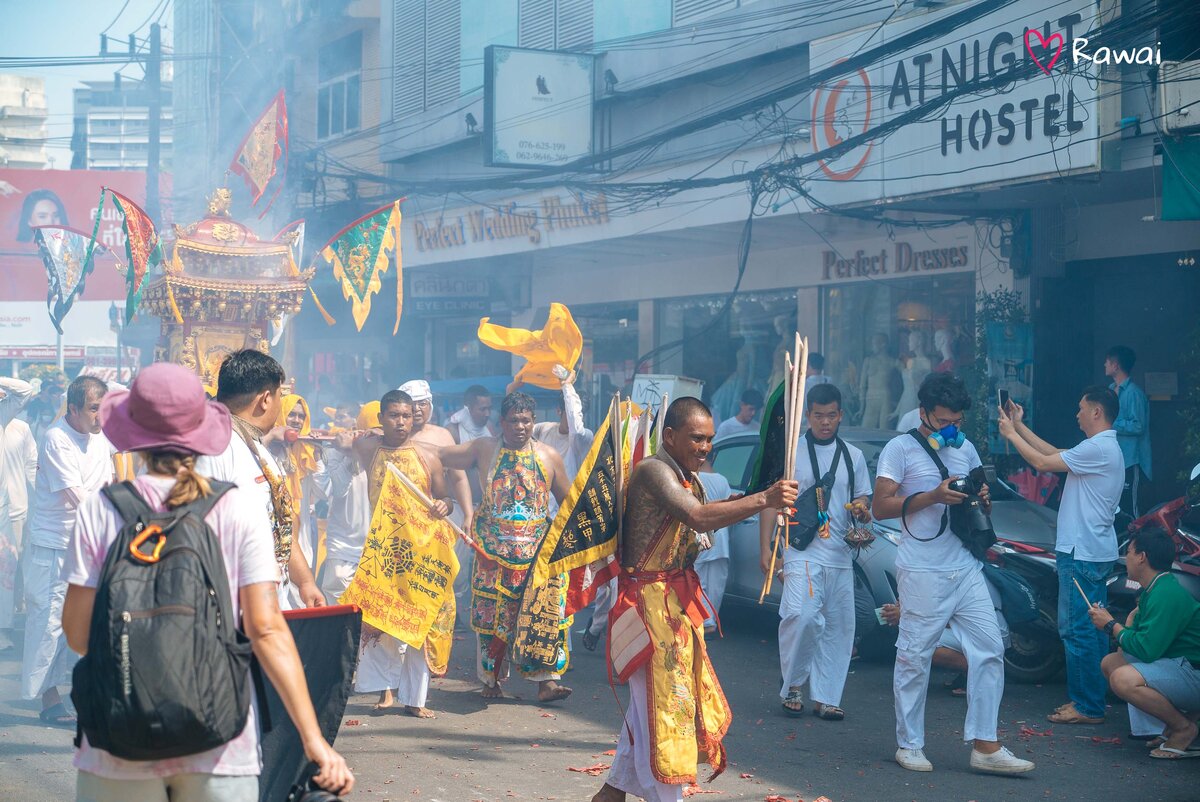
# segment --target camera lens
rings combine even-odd
[[[972,490],[970,481],[965,477],[961,477],[953,480],[948,485],[949,489],[953,490],[960,493],[969,494]]]

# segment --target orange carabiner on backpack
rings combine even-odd
[[[151,524],[135,537],[129,547],[133,557],[140,561],[150,564],[158,562],[167,539],[165,534],[158,524]],[[148,555],[140,551],[140,546],[150,538],[156,536],[160,536],[153,549],[152,553]]]

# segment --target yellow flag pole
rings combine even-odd
[[[407,475],[393,464],[388,462],[387,469],[432,513],[434,503]],[[478,553],[486,558],[492,558],[468,535],[448,517],[443,519],[456,534],[468,545]]]

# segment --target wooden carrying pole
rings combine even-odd
[[[787,438],[785,452],[784,479],[794,477],[796,453],[803,415],[808,359],[808,340],[795,333],[795,359],[785,354],[785,365],[787,369],[785,380],[785,430]],[[777,514],[775,530],[771,542],[771,557],[758,602],[762,604],[771,589],[781,536],[786,530],[787,513],[781,509]]]
[[[388,462],[387,468],[427,509],[432,512],[434,502],[402,471],[393,464]],[[487,559],[491,559],[489,555],[463,530],[448,517],[443,519],[460,538],[476,552]]]

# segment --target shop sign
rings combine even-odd
[[[938,248],[914,248],[909,242],[897,241],[891,247],[868,252],[860,249],[851,256],[835,251],[827,250],[822,252],[821,282],[829,282],[863,278],[913,275],[936,271],[946,271],[957,272],[971,267],[970,247],[966,245]]]
[[[27,347],[0,347],[0,359],[28,361],[51,361],[56,360],[57,356],[56,348],[52,346],[29,346]],[[85,349],[81,346],[63,346],[63,353],[64,359],[82,359],[85,355]]]
[[[973,82],[1015,76],[998,88],[960,95],[929,114],[835,158],[819,162],[823,180],[813,194],[821,203],[842,204],[869,202],[997,182],[1097,169],[1099,165],[1098,69],[1093,63],[1055,58],[1055,49],[1093,29],[1097,20],[1094,0],[1066,0],[1047,12],[1045,2],[1018,0],[938,38],[890,56],[819,87],[813,94],[812,144],[815,153],[869,131]],[[932,13],[917,13],[898,21],[812,42],[810,49],[810,71],[821,71],[860,52],[933,25],[965,7],[958,5]]]
[[[593,55],[528,49],[491,45],[485,49],[484,121],[485,161],[490,166],[530,167],[554,167],[564,165],[591,154],[593,142]]]
[[[410,280],[409,298],[415,311],[427,315],[487,314],[490,295],[490,284],[488,279],[415,274]]]
[[[515,201],[503,201],[495,205],[468,208],[450,216],[424,217],[413,218],[413,232],[418,252],[460,249],[472,244],[515,239],[522,239],[535,246],[541,245],[549,232],[603,225],[610,221],[606,197],[601,193],[593,197],[582,197],[553,195],[540,197],[533,205],[522,205]]]

